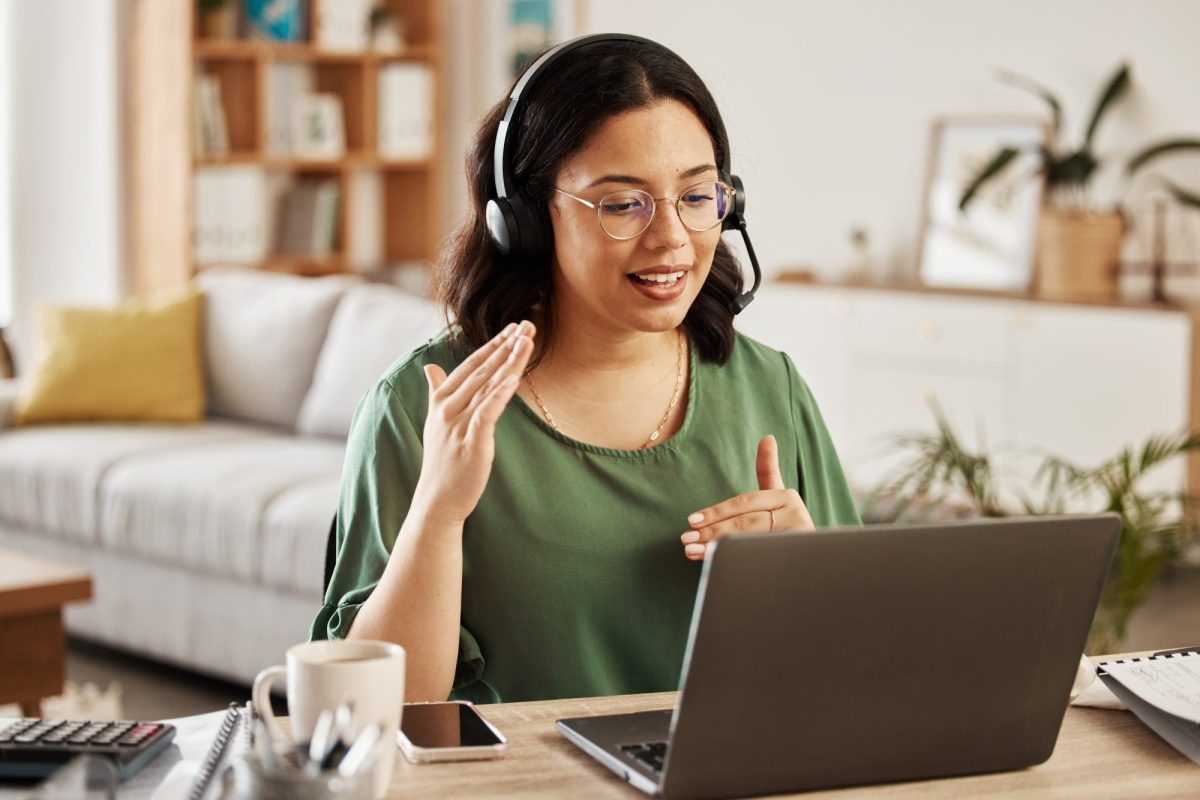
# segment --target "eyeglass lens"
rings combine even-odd
[[[628,239],[637,236],[648,228],[656,211],[656,202],[648,192],[630,189],[614,192],[602,198],[597,207],[601,225],[609,236],[619,239]],[[682,223],[688,228],[697,232],[707,231],[721,223],[728,214],[732,203],[732,193],[729,187],[720,182],[709,181],[696,184],[684,190],[674,202]]]

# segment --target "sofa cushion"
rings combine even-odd
[[[261,578],[263,583],[272,587],[295,590],[320,598],[322,588],[327,537],[337,506],[341,475],[331,475],[295,485],[277,495],[266,508],[260,527]]]
[[[314,279],[242,269],[205,269],[196,280],[206,295],[204,337],[209,393],[209,412],[213,414],[292,428],[312,379],[316,361],[337,301],[348,286],[358,281],[348,276],[333,276]]]
[[[117,465],[161,452],[195,453],[215,444],[260,437],[264,428],[229,422],[215,422],[197,426],[177,426],[122,424],[30,427],[0,432],[0,521],[23,525],[55,535],[90,541],[98,540],[98,512],[96,503],[103,477]]]
[[[229,578],[259,580],[264,573],[262,526],[272,502],[293,490],[301,493],[325,480],[337,481],[342,469],[344,443],[277,433],[266,433],[253,439],[225,442],[201,449],[166,450],[151,456],[116,464],[105,477],[100,492],[100,542],[107,548],[134,553],[148,559]],[[324,493],[316,503],[324,505],[313,525],[327,529],[336,506],[336,494],[327,500]],[[323,555],[323,540],[313,546]]]
[[[107,308],[44,306],[37,313],[38,357],[16,406],[15,424],[113,420],[176,422],[201,422],[205,409],[200,333],[201,296],[193,291],[148,301],[131,301]]]
[[[389,286],[368,284],[348,289],[338,304],[318,359],[313,380],[300,412],[296,428],[303,433],[347,438],[353,413],[359,400],[391,364],[434,336],[443,328],[443,320],[437,306],[429,300]]]

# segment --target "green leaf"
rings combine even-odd
[[[1080,186],[1086,186],[1098,165],[1097,161],[1089,150],[1084,149],[1063,157],[1054,157],[1051,162],[1047,164],[1046,177],[1048,187],[1071,185]]]
[[[1186,150],[1200,149],[1200,139],[1179,138],[1158,142],[1145,148],[1129,160],[1125,170],[1127,177],[1132,175],[1150,161],[1168,153]]]
[[[1176,200],[1182,204],[1196,208],[1200,208],[1200,194],[1189,192],[1180,187],[1168,179],[1159,177],[1160,181],[1165,184],[1169,192],[1174,196]]]
[[[967,206],[984,184],[1001,171],[1021,152],[1017,148],[1007,147],[997,153],[993,158],[976,176],[963,192],[959,205],[960,212],[965,212]]]
[[[1048,90],[1029,78],[1016,73],[1000,70],[997,75],[998,79],[1011,85],[1027,90],[1041,97],[1050,107],[1053,119],[1052,133],[1056,138],[1062,126],[1063,115],[1061,105],[1057,98]]]
[[[1102,94],[1088,126],[1083,146],[1084,151],[1089,149],[1096,129],[1105,112],[1126,90],[1130,83],[1130,72],[1127,64],[1122,64],[1111,79]]]

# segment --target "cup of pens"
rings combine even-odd
[[[366,797],[383,798],[387,792],[395,762],[396,738],[404,701],[405,651],[394,643],[364,640],[330,640],[302,643],[287,649],[286,666],[270,667],[257,674],[252,691],[253,704],[262,721],[252,756],[235,764],[232,776],[235,792],[243,785],[260,787],[245,797]],[[286,682],[290,732],[286,731],[271,710],[270,689],[276,682]]]
[[[225,772],[221,800],[368,800],[374,796],[373,774],[343,775],[337,768],[313,773],[294,763],[285,768],[276,760],[262,757],[262,751],[250,750],[232,761],[230,769]]]

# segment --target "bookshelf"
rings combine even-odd
[[[330,50],[318,41],[323,2],[303,0],[303,37],[288,43],[249,37],[247,20],[242,20],[237,38],[205,38],[195,0],[136,0],[130,12],[128,123],[131,287],[137,294],[182,283],[206,266],[231,263],[304,275],[385,271],[433,262],[441,241],[439,164],[443,160],[442,99],[443,22],[440,0],[389,0],[379,3],[402,22],[403,44],[398,50]],[[297,109],[314,95],[337,99],[343,148],[315,155],[302,146]],[[315,210],[312,241],[281,240],[281,232],[304,232],[306,216],[285,225],[285,218],[305,204],[286,200],[303,186],[330,186]],[[211,94],[202,100],[197,86],[207,82]],[[390,91],[401,85],[408,94]]]

